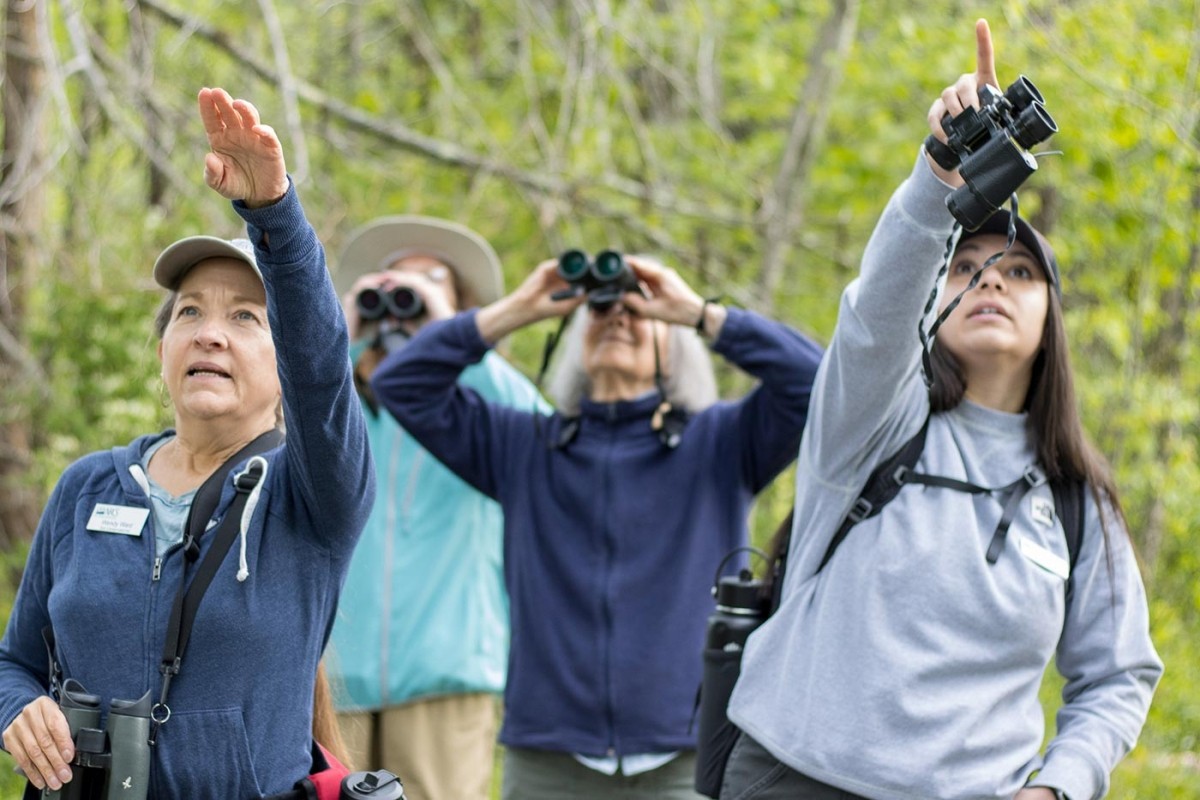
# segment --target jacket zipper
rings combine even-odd
[[[610,592],[612,567],[614,558],[613,551],[611,520],[608,513],[611,490],[611,459],[615,437],[614,424],[615,405],[610,405],[609,409],[607,431],[608,436],[607,451],[602,461],[606,466],[604,474],[600,508],[604,519],[603,532],[604,562],[602,592],[605,625],[604,646],[605,716],[607,723],[608,742],[607,755],[616,756],[615,712],[613,698],[613,669],[612,660],[613,616]]]
[[[388,512],[384,517],[383,544],[383,609],[379,616],[379,706],[391,705],[391,671],[388,666],[392,597],[392,576],[395,570],[396,548],[395,535],[398,528],[397,519],[407,519],[409,515],[408,508],[413,496],[413,485],[419,465],[414,458],[410,467],[408,491],[404,495],[402,507],[397,510],[397,492],[388,492]],[[385,486],[391,486],[395,481],[397,472],[400,468],[401,458],[404,445],[404,428],[397,428],[395,442],[391,449]]]

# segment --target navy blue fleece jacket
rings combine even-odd
[[[537,421],[530,412],[493,405],[455,381],[463,369],[488,352],[472,312],[429,326],[379,367],[371,384],[379,398],[413,436],[462,478],[502,504],[505,517],[505,577],[510,596],[512,634],[502,742],[509,746],[597,755],[667,752],[696,746],[688,725],[700,676],[703,628],[714,606],[709,591],[717,565],[729,551],[747,542],[746,517],[753,497],[794,459],[804,424],[821,348],[789,328],[732,308],[713,349],[762,381],[745,399],[717,404],[691,417],[676,450],[666,448],[650,425],[657,397],[607,404],[584,402],[578,433],[566,447],[553,447],[565,420],[560,416]]]

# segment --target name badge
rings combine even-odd
[[[1018,535],[1018,547],[1021,554],[1039,567],[1055,575],[1064,581],[1069,578],[1070,565],[1068,561],[1022,535]]]
[[[111,533],[137,537],[141,535],[145,523],[149,515],[149,509],[106,504],[97,504],[94,509],[86,527],[90,531],[104,533]]]

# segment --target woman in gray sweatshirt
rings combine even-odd
[[[728,763],[721,800],[824,798],[887,800],[1087,800],[1105,795],[1113,767],[1135,744],[1163,667],[1150,641],[1145,593],[1108,466],[1086,440],[1075,403],[1055,260],[1046,240],[1021,221],[1016,242],[967,290],[970,277],[1007,244],[995,223],[959,238],[940,305],[964,291],[962,302],[943,325],[933,348],[932,389],[923,383],[916,325],[955,223],[943,201],[963,180],[921,153],[912,173],[890,200],[864,253],[861,276],[845,290],[835,335],[818,373],[809,420],[799,453],[795,525],[781,607],[749,640],[728,716],[743,731]],[[1050,487],[1045,481],[1026,491],[1005,515],[1011,492],[967,493],[950,488],[909,484],[876,515],[857,524],[822,568],[826,549],[874,469],[929,420],[916,471],[988,487],[1008,487],[1036,465],[1050,480],[1085,481],[1082,541],[1073,567]],[[976,23],[978,67],[942,93],[928,113],[933,134],[945,142],[940,119],[979,104],[979,86],[997,83],[987,22]],[[1042,753],[1044,716],[1037,696],[1043,673],[1053,658],[1065,681],[1056,732]],[[1006,535],[998,534],[1002,516],[1012,516]]]

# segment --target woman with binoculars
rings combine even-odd
[[[202,89],[197,100],[211,150],[205,158],[205,179],[246,220],[250,241],[192,235],[169,246],[156,260],[153,277],[167,292],[156,321],[164,399],[174,406],[174,428],[81,459],[65,470],[44,511],[0,648],[0,720],[4,744],[35,789],[78,797],[87,771],[71,762],[84,750],[49,690],[58,680],[48,673],[44,630],[53,630],[52,656],[72,692],[61,692],[65,708],[83,687],[110,712],[120,709],[117,699],[147,698],[150,735],[110,737],[112,748],[150,747],[146,775],[113,775],[122,797],[253,799],[288,791],[314,768],[312,721],[314,681],[350,556],[374,497],[374,475],[361,412],[352,387],[346,326],[326,269],[324,253],[285,170],[281,144],[253,106],[218,89]],[[118,751],[112,763],[132,763]]]
[[[892,196],[864,253],[861,274],[845,291],[837,327],[814,391],[811,425],[801,445],[791,546],[780,607],[748,640],[741,675],[729,704],[729,718],[743,730],[728,760],[721,800],[828,800],[928,798],[947,800],[1094,800],[1108,792],[1110,771],[1137,740],[1162,668],[1149,636],[1146,598],[1109,467],[1086,439],[1075,398],[1063,319],[1058,265],[1047,241],[1028,224],[1003,212],[957,238],[947,198],[964,179],[921,151],[910,176]],[[928,112],[929,128],[944,143],[943,117],[979,107],[981,86],[997,84],[989,28],[976,23],[977,69],[944,90]],[[923,447],[911,470],[890,474],[900,491],[878,511],[859,504],[869,474],[923,430]],[[938,308],[949,315],[932,346],[928,386],[922,379],[923,353],[915,333],[942,264],[949,270]],[[1056,732],[1045,745],[1039,690],[1051,660],[1065,681]],[[1056,484],[1076,493],[1075,514],[1056,504]],[[1081,530],[1074,557],[1068,527]]]
[[[376,468],[377,500],[352,558],[331,638],[327,665],[338,688],[338,720],[352,759],[400,774],[410,795],[421,800],[487,800],[492,779],[499,693],[503,690],[509,642],[508,607],[502,572],[503,519],[499,505],[461,480],[424,449],[375,401],[368,384],[380,361],[424,325],[504,295],[500,258],[482,235],[454,221],[418,215],[392,215],[371,220],[348,236],[333,274],[350,330],[350,355]],[[529,410],[547,408],[532,383],[494,351],[462,373],[461,382],[493,403]]]
[[[807,414],[809,394],[821,348],[784,325],[700,298],[677,273],[647,258],[627,257],[637,287],[611,302],[592,304],[562,276],[556,260],[542,262],[516,291],[484,307],[429,325],[379,367],[371,383],[378,398],[425,447],[470,484],[500,501],[505,517],[504,566],[511,607],[512,636],[501,741],[506,747],[503,796],[509,800],[560,798],[567,786],[576,797],[693,798],[694,733],[690,731],[713,566],[747,540],[746,519],[751,500],[793,460]],[[481,360],[497,341],[523,326],[576,312],[549,383],[559,411],[550,418],[492,404],[455,382],[465,367]],[[737,402],[716,402],[712,369],[702,341],[760,380],[759,386]]]

